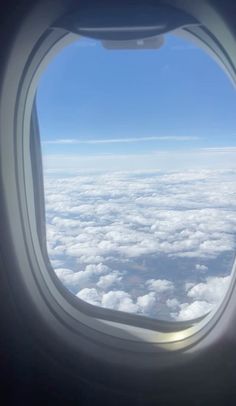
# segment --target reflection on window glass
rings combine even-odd
[[[37,101],[44,165],[48,254],[57,275],[64,285],[79,298],[94,305],[166,320],[186,320],[201,316],[212,310],[221,300],[228,286],[235,254],[236,164],[236,134],[235,118],[236,100],[234,87],[220,67],[202,50],[191,43],[172,35],[167,35],[163,46],[159,49],[125,50],[108,50],[98,41],[82,38],[61,51],[49,65],[43,74],[38,86]]]

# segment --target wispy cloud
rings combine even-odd
[[[141,142],[164,141],[170,141],[183,142],[188,141],[186,142],[196,141],[200,139],[200,137],[194,136],[151,136],[147,137],[137,137],[121,138],[99,139],[61,139],[49,140],[43,141],[43,144],[62,144],[66,145],[66,144],[70,145],[83,144],[102,144],[125,143],[134,143]]]
[[[202,148],[201,150],[206,152],[225,153],[234,152],[235,154],[236,150],[236,147],[234,146],[230,146],[228,147],[210,147]]]

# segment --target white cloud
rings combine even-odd
[[[139,171],[135,172],[91,173],[60,177],[55,175],[45,177],[45,190],[48,252],[52,265],[61,281],[73,292],[98,303],[102,306],[150,315],[160,316],[160,312],[164,311],[173,317],[181,319],[195,312],[196,314],[215,305],[223,297],[229,279],[218,276],[231,271],[229,264],[235,248],[236,171],[201,170],[195,171],[160,173],[156,171],[152,173]],[[177,263],[177,267],[171,276],[168,265]],[[215,271],[215,277],[207,278],[207,270]],[[163,265],[165,261],[167,273],[163,274]],[[181,281],[182,291],[177,291]],[[206,280],[200,282],[204,274]],[[226,260],[217,262],[222,257]]]
[[[185,291],[187,291],[195,285],[193,282],[186,282],[185,285]]]
[[[205,283],[201,283],[194,285],[190,290],[189,289],[187,294],[189,298],[191,298],[195,300],[203,300],[208,302],[217,304],[221,300],[225,293],[229,285],[230,279],[230,274],[229,276],[223,277],[209,277],[207,278]]]
[[[76,296],[82,300],[93,305],[100,306],[101,306],[101,298],[95,288],[84,288],[78,292]]]
[[[124,291],[110,291],[110,292],[103,294],[102,300],[101,303],[103,307],[126,312],[131,313],[137,313],[138,311],[138,305],[134,303],[134,302],[131,297],[130,294]]]
[[[195,270],[206,271],[208,270],[208,267],[202,264],[196,264],[195,268],[197,269]]]
[[[136,143],[140,142],[161,141],[173,141],[177,142],[192,141],[196,141],[200,139],[199,137],[195,136],[148,136],[146,137],[129,137],[105,139],[97,139],[99,138],[91,139],[67,139],[69,138],[63,139],[59,139],[43,141],[43,144],[74,144],[72,145],[81,144],[103,144],[126,143]]]
[[[206,258],[215,257],[221,252],[230,251],[234,249],[234,231],[236,223],[234,212],[235,206],[235,190],[233,181],[225,183],[217,179],[215,173],[211,174],[202,172],[198,176],[191,174],[180,174],[148,176],[141,178],[130,178],[125,174],[115,174],[110,176],[76,177],[50,182],[46,187],[51,193],[46,194],[48,214],[51,218],[47,228],[49,243],[49,248],[61,253],[76,257],[80,263],[82,258],[89,258],[93,261],[97,262],[109,254],[132,258],[144,255],[162,253],[173,256]],[[161,188],[162,192],[158,193]]]
[[[97,264],[103,262],[104,258],[100,256],[90,255],[91,256],[86,255],[82,255],[77,258],[77,263],[86,264]]]
[[[189,303],[178,304],[179,310],[178,312],[172,313],[172,317],[178,320],[187,320],[196,318],[201,316],[207,313],[213,309],[223,298],[229,285],[230,281],[230,275],[224,277],[208,277],[205,282],[201,283],[194,284],[192,283],[187,286],[187,296],[189,299],[193,299],[193,302]]]
[[[152,290],[156,292],[157,293],[161,293],[173,290],[174,288],[174,286],[172,282],[168,280],[162,279],[164,280],[158,279],[150,279],[146,281],[146,284],[148,288],[148,290]]]
[[[72,289],[72,288],[77,290],[86,287],[91,283],[100,275],[104,273],[109,272],[109,268],[106,266],[102,264],[90,264],[85,267],[85,270],[76,272],[73,272],[72,270],[65,268],[59,268],[55,269],[55,271],[60,280],[67,286]]]
[[[111,309],[116,310],[122,311],[130,313],[136,313],[150,315],[152,314],[156,307],[156,297],[154,292],[149,292],[148,294],[138,297],[137,300],[132,299],[131,295],[127,292],[119,290],[112,290],[106,293],[100,292],[95,288],[84,288],[77,293],[77,297],[91,304]]]
[[[100,288],[104,290],[106,290],[112,286],[121,282],[122,278],[122,273],[118,271],[113,271],[108,274],[100,277],[98,282],[97,285]]]
[[[154,308],[155,310],[156,304],[156,296],[154,292],[149,292],[149,293],[142,296],[139,296],[137,299],[137,304],[139,308],[139,312],[148,315],[152,315]]]
[[[179,305],[180,305],[178,300],[175,298],[171,299],[167,299],[166,304],[169,308],[173,310],[179,307]]]
[[[178,321],[181,321],[194,319],[200,317],[205,314],[212,310],[215,306],[213,304],[205,301],[201,301],[197,300],[189,304],[188,303],[184,303],[180,305],[181,310],[177,314],[175,313],[172,314],[174,318]]]

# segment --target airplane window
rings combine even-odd
[[[37,92],[37,105],[43,158],[48,255],[58,278],[77,297],[93,305],[125,312],[143,315],[156,319],[181,321],[193,319],[209,312],[221,301],[228,287],[235,254],[236,198],[236,145],[235,118],[236,100],[234,87],[221,67],[203,50],[185,39],[170,34],[165,36],[163,43],[145,45],[141,39],[135,46],[113,46],[94,39],[82,38],[62,50],[51,62],[41,76]]]

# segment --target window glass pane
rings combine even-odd
[[[159,49],[108,50],[98,41],[82,38],[61,51],[49,65],[43,74],[38,85],[37,102],[43,156],[46,209],[48,254],[56,274],[69,290],[83,300],[102,307],[134,313],[165,320],[187,320],[206,314],[221,300],[228,286],[235,253],[236,162],[235,90],[227,75],[205,51],[174,35],[166,35],[164,45]]]

